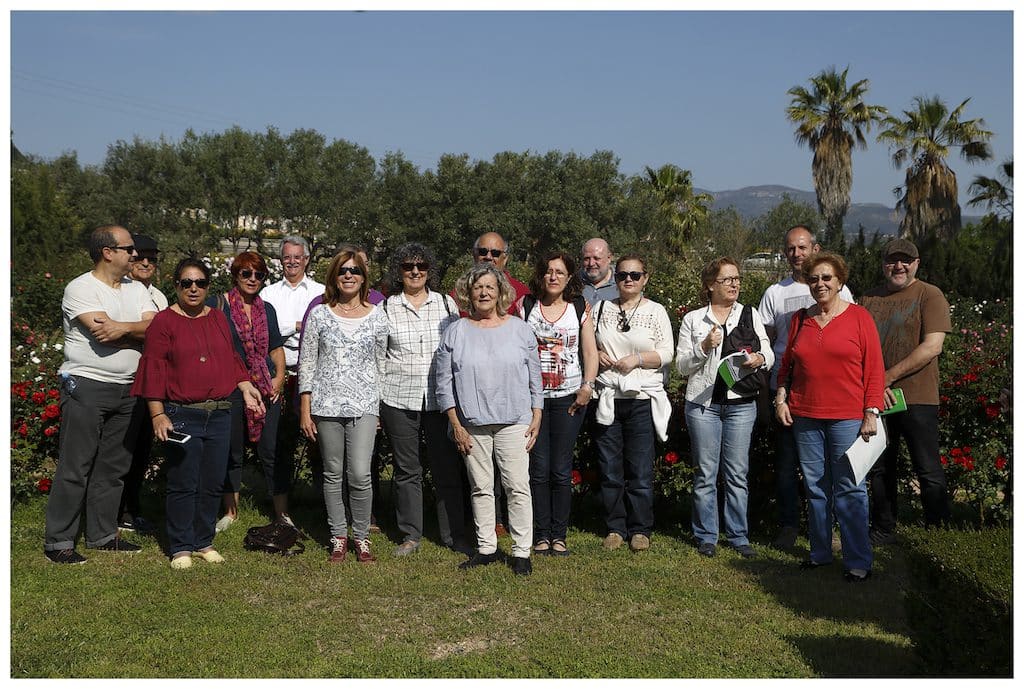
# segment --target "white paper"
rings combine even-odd
[[[884,424],[880,418],[877,422],[877,433],[866,442],[859,434],[846,453],[854,473],[855,483],[859,485],[887,447],[887,437]]]

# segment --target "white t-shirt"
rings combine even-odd
[[[816,303],[811,295],[809,286],[805,283],[796,282],[790,275],[779,282],[768,287],[761,300],[758,309],[762,322],[769,327],[774,327],[775,333],[772,347],[775,357],[775,362],[771,371],[770,387],[774,390],[778,387],[777,379],[778,371],[787,342],[790,322],[794,313],[801,309],[812,306]],[[852,294],[845,284],[838,295],[847,302],[853,302]]]
[[[83,314],[91,312],[105,312],[112,320],[124,322],[139,322],[145,313],[155,314],[158,310],[145,286],[127,277],[123,277],[118,290],[100,281],[90,271],[67,283],[62,301],[63,325],[65,337],[64,360],[59,372],[108,383],[129,384],[133,381],[141,355],[142,343],[136,343],[132,346],[121,347],[100,343],[77,318]]]
[[[582,384],[582,364],[579,354],[580,330],[581,322],[577,318],[576,307],[571,303],[566,303],[564,311],[556,320],[550,321],[543,315],[541,304],[538,300],[526,320],[536,336],[545,398],[550,399],[575,394]],[[515,305],[519,316],[524,317],[522,299]],[[582,319],[585,323],[590,316],[590,305],[587,304]]]

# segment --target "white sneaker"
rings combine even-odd
[[[215,529],[215,533],[219,533],[226,530],[236,519],[234,516],[226,515],[216,522]]]

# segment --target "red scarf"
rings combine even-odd
[[[272,384],[267,361],[269,342],[269,334],[264,301],[256,294],[251,305],[251,321],[246,318],[243,301],[237,286],[228,292],[227,299],[230,310],[232,322],[245,351],[245,363],[252,383],[267,400],[272,394]],[[260,440],[265,420],[265,414],[259,415],[246,407],[246,417],[249,441],[256,442]]]

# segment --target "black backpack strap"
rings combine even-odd
[[[598,310],[597,316],[595,320],[595,334],[596,336],[600,324],[604,306],[605,300],[602,300],[599,305]]]
[[[582,325],[582,323],[586,308],[586,301],[582,295],[577,295],[573,300],[573,304],[575,308],[578,322]]]
[[[535,297],[531,294],[526,294],[523,298],[523,320],[527,321],[537,301]]]
[[[449,299],[448,295],[441,293],[442,302],[444,306],[447,315],[449,318],[452,314],[448,299]]]

